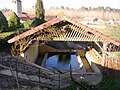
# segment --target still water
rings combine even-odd
[[[71,63],[71,68],[72,70],[76,70],[80,69],[80,64],[78,62],[76,54],[71,54],[67,55],[54,55],[48,58],[45,63],[45,68],[53,70],[70,70],[70,65]]]

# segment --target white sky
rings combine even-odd
[[[47,9],[54,6],[57,7],[55,6],[60,7],[61,6],[73,8],[79,8],[83,6],[88,7],[95,7],[102,6],[107,7],[108,6],[114,8],[119,8],[120,10],[120,0],[43,0],[44,8]],[[10,8],[11,10],[12,6],[11,3],[12,5],[12,0],[0,0],[0,10],[6,7],[6,8]],[[24,8],[32,8],[30,7],[34,6],[36,0],[21,0],[22,2],[23,9]]]

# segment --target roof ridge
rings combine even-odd
[[[68,16],[57,16],[57,18],[55,18],[38,26],[34,28],[32,28],[32,29],[25,32],[12,38],[13,39],[8,40],[8,43],[12,43],[18,40],[28,36],[37,32],[40,30],[48,27],[55,24],[65,20],[66,21],[67,21],[82,28],[87,32],[90,32],[94,34],[99,36],[105,40],[106,40],[118,46],[120,46],[120,42],[112,39],[108,36],[104,35],[104,34],[97,31],[87,26],[82,24],[75,20],[71,20],[73,19],[66,17]]]

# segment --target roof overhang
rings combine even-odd
[[[8,43],[12,43],[18,41],[20,39],[24,38],[37,32],[42,29],[48,28],[48,27],[53,25],[62,21],[66,21],[78,26],[82,28],[87,32],[90,32],[94,34],[99,36],[100,37],[104,40],[108,42],[112,43],[118,46],[120,46],[120,42],[112,39],[109,37],[91,28],[87,26],[82,24],[75,20],[73,20],[65,16],[62,16],[58,17],[49,21],[42,24],[36,27],[21,34],[16,36],[9,40],[8,39]]]

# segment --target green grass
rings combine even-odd
[[[113,57],[120,57],[120,52],[110,52],[109,55]]]
[[[70,84],[71,85],[66,87],[62,89],[59,90],[76,90],[76,86],[78,86],[73,82],[71,80]]]
[[[11,32],[6,32],[0,33],[0,40],[6,40],[7,38],[8,37],[16,32],[13,31]]]
[[[91,85],[87,85],[89,84],[85,82],[81,82],[80,84],[81,85],[85,87],[86,87],[86,89],[82,88],[81,90],[120,90],[120,78],[111,78],[106,75],[104,75],[102,81],[97,85],[95,86]],[[76,86],[78,86],[76,84],[72,82],[71,85],[65,88],[59,90],[76,90]],[[82,86],[80,86],[80,87],[81,87]]]
[[[0,33],[0,41],[4,40],[2,41],[4,41],[8,39],[9,39],[9,38],[11,35],[16,33],[25,31],[27,29],[21,28],[19,28],[19,29],[11,31]]]
[[[10,32],[6,32],[0,33],[0,52],[3,51],[9,51],[10,46],[11,45],[7,43],[7,41],[10,37],[13,33],[14,35],[14,31]]]
[[[22,23],[24,28],[19,28],[19,29],[6,32],[0,33],[0,41],[3,41],[9,39],[9,35],[10,37],[13,33],[14,34],[18,32],[22,32],[27,30],[30,29],[31,23],[32,25],[33,20],[30,20]]]
[[[24,27],[25,28],[19,28],[19,29],[6,32],[0,33],[0,41],[6,41],[8,38],[9,40],[9,38],[11,35],[16,33],[19,32],[25,31],[30,28],[29,26],[31,25],[32,21],[27,21],[23,23]]]
[[[29,20],[31,21],[27,21],[23,23],[24,28],[29,29],[33,21],[34,20]]]
[[[96,30],[97,31],[98,31],[106,35],[115,40],[120,41],[120,25],[111,25],[103,23],[99,23],[101,24],[93,25],[87,25],[89,26]],[[101,28],[104,27],[106,28]]]
[[[120,90],[120,82],[120,78],[110,78],[105,75],[104,74],[102,82],[98,85],[96,86],[95,90],[116,90]],[[119,88],[119,89],[118,89],[118,88]]]
[[[106,35],[115,40],[120,41],[120,31],[119,30],[111,29],[103,29],[105,30],[101,29],[95,29],[100,32],[101,32]]]

